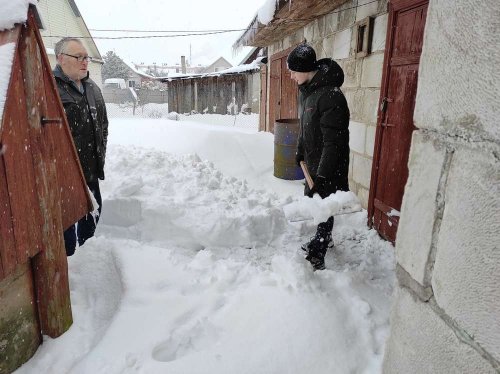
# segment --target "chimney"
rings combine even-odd
[[[186,74],[186,60],[185,56],[181,56],[181,60],[182,72],[184,74]]]

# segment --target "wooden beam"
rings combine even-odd
[[[60,196],[57,181],[57,172],[50,138],[41,125],[41,119],[46,109],[46,101],[44,95],[44,74],[52,73],[43,70],[40,49],[44,46],[38,44],[35,33],[38,32],[32,10],[30,9],[27,22],[27,27],[24,27],[19,45],[21,56],[21,63],[25,86],[26,104],[28,108],[28,119],[30,127],[30,134],[31,148],[36,178],[36,189],[39,199],[42,212],[42,251],[32,259],[32,264],[40,324],[42,333],[51,337],[57,337],[66,331],[72,324],[67,262],[63,237],[63,227],[60,204]]]

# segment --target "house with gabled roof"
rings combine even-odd
[[[222,71],[228,69],[232,67],[232,64],[225,59],[225,58],[221,56],[211,64],[204,68],[203,67],[202,73],[212,73]]]

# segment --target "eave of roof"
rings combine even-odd
[[[266,25],[259,23],[257,15],[246,30],[234,44],[233,48],[244,46],[265,47],[286,37],[316,19],[333,11],[349,0],[287,0],[279,0],[278,7],[272,20],[269,24]]]
[[[261,58],[254,60],[253,63],[242,65],[237,66],[216,72],[209,73],[195,74],[180,74],[172,76],[166,77],[155,78],[163,82],[168,82],[177,80],[188,79],[195,79],[209,77],[220,76],[235,75],[250,74],[260,70]]]

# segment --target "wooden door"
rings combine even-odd
[[[261,68],[260,79],[260,102],[259,125],[259,131],[266,131],[266,125],[267,103],[267,66],[263,65]]]
[[[412,133],[414,129],[413,117],[416,95],[419,63],[423,41],[423,36],[427,12],[428,0],[391,0],[389,7],[389,19],[382,85],[375,144],[375,149],[369,201],[369,225],[375,227],[381,236],[392,242],[395,242],[404,189],[408,176],[408,170],[407,165]]]
[[[281,77],[282,81],[281,86],[282,87],[281,94],[280,119],[294,119],[298,118],[298,87],[296,82],[291,79],[290,72],[287,67],[286,56],[281,59],[282,66],[281,68],[282,72]]]
[[[271,56],[270,70],[269,75],[270,80],[269,101],[269,131],[273,132],[274,128],[274,124],[277,119],[294,119],[298,118],[298,106],[297,102],[298,98],[298,87],[296,82],[292,81],[287,67],[286,58],[293,48],[290,48]]]
[[[276,120],[280,118],[281,92],[281,59],[276,59],[271,61],[269,79],[270,77],[269,103],[269,124],[268,128],[270,132],[274,132],[274,124]]]

